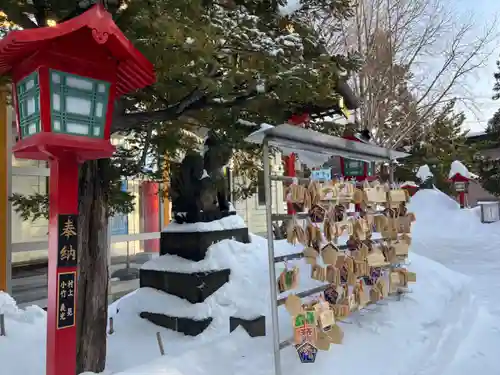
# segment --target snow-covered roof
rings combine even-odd
[[[448,178],[451,178],[458,174],[464,177],[469,179],[473,179],[478,178],[478,176],[468,171],[468,168],[461,162],[457,160],[456,160],[452,162]]]
[[[407,181],[403,182],[400,186],[407,186],[418,187],[418,185],[413,181]]]
[[[419,168],[416,174],[416,176],[419,180],[424,181],[428,179],[429,178],[433,177],[433,173],[431,172],[430,168],[427,164],[420,167]]]
[[[332,136],[309,129],[306,129],[296,126],[285,124],[274,126],[267,124],[261,124],[261,129],[254,132],[248,136],[245,140],[250,143],[263,144],[265,138],[271,146],[278,148],[286,155],[290,154],[291,152],[296,153],[301,161],[310,167],[321,166],[328,161],[331,156],[336,155],[347,158],[363,161],[372,162],[370,161],[381,162],[407,157],[409,154],[373,145]]]
[[[468,138],[476,137],[481,136],[482,136],[486,134],[486,131],[482,130],[484,131],[468,132],[466,136]]]

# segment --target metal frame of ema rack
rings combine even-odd
[[[271,181],[292,181],[290,177],[272,175],[270,167],[270,146],[279,149],[287,153],[292,152],[303,152],[321,157],[337,156],[369,162],[387,162],[391,163],[397,159],[409,156],[409,154],[368,144],[353,141],[286,124],[257,131],[246,138],[247,142],[261,144],[263,149],[263,160],[265,192],[267,239],[273,239],[273,222],[292,218],[292,215],[272,214],[272,200]],[[283,262],[294,259],[302,258],[302,253],[292,254],[284,256],[274,257],[274,241],[270,240],[268,244],[269,274],[272,318],[275,375],[281,375],[280,350],[290,345],[290,340],[280,341],[278,318],[278,306],[285,304],[285,298],[278,299],[276,283],[275,263]],[[296,294],[302,298],[323,291],[329,285],[327,284]],[[346,245],[339,248],[345,249]]]

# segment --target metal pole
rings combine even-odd
[[[263,157],[264,179],[265,192],[266,220],[267,234],[268,250],[270,289],[271,309],[271,313],[273,333],[274,364],[275,370],[275,375],[281,375],[280,350],[279,342],[280,344],[278,317],[276,278],[274,256],[274,244],[272,220],[272,194],[270,174],[270,160],[268,139],[264,139],[263,146]]]
[[[393,160],[390,160],[389,163],[389,179],[391,188],[394,188],[393,183],[394,185],[394,166],[395,164]]]
[[[6,256],[7,254],[6,263],[6,277],[7,281],[6,288],[6,293],[12,294],[12,206],[10,200],[7,199],[7,209],[5,218],[6,220]],[[12,135],[12,117],[13,111],[8,109],[7,112],[7,125],[6,123],[7,147],[6,171],[7,179],[7,198],[11,196],[12,194],[12,152],[11,152],[13,140]]]
[[[126,247],[126,269],[130,269],[130,256],[129,243],[131,242],[127,241],[126,244],[127,244]]]

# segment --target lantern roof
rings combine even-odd
[[[153,65],[138,51],[117,26],[110,15],[101,4],[97,4],[84,13],[76,17],[55,26],[21,30],[8,33],[6,37],[0,40],[0,75],[10,73],[15,65],[41,51],[51,47],[64,37],[85,29],[89,29],[89,39],[94,44],[93,48],[98,48],[118,62],[116,82],[117,95],[119,96],[150,85],[154,83],[156,79]]]

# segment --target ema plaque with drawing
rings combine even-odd
[[[58,273],[57,307],[58,311],[57,320],[57,329],[69,328],[75,326],[75,318],[76,302],[75,298],[76,280],[76,272]]]
[[[77,227],[77,223],[78,215],[74,214],[68,215],[58,215],[58,258],[57,267],[76,267],[78,258],[77,249],[78,244]]]

